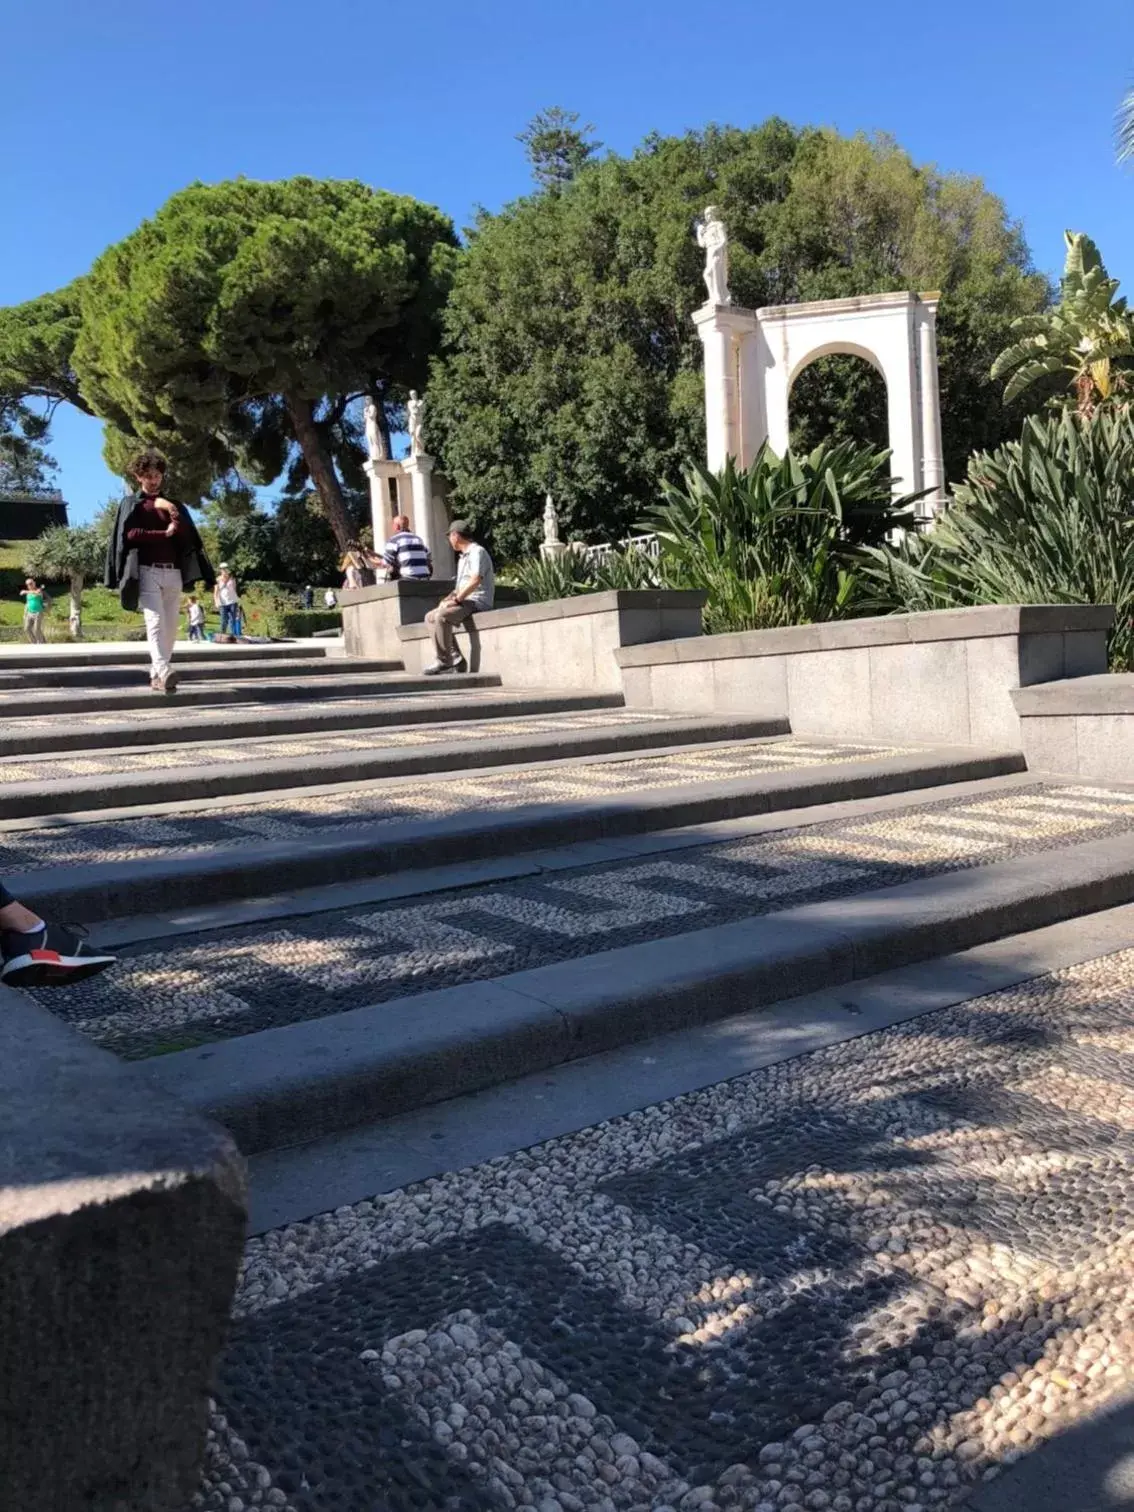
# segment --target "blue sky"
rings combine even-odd
[[[464,225],[478,203],[493,209],[529,186],[517,133],[538,109],[554,103],[581,112],[609,147],[628,152],[649,131],[676,132],[712,121],[748,126],[776,113],[794,122],[890,132],[919,161],[980,175],[1023,224],[1038,267],[1058,272],[1064,226],[1091,232],[1111,269],[1134,295],[1134,172],[1113,166],[1114,109],[1134,78],[1134,3],[1099,0],[1080,16],[1054,0],[955,0],[948,6],[919,6],[893,0],[812,0],[805,6],[723,0],[696,5],[669,0],[437,0],[422,6],[255,0],[0,0],[4,61],[0,117],[6,149],[0,171],[0,304],[14,303],[66,282],[188,181],[307,174],[356,178],[436,203]],[[99,423],[61,409],[52,441],[74,520],[86,519],[117,485],[100,460]]]

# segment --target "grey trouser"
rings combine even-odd
[[[45,638],[43,627],[43,611],[25,612],[24,619],[24,631],[26,639],[33,643],[45,643]]]
[[[440,604],[426,615],[426,622],[430,625],[437,661],[445,665],[451,665],[458,657],[454,631],[455,626],[469,619],[476,611],[470,604]]]

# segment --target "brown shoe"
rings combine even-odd
[[[159,693],[164,691],[162,681],[156,677],[151,677],[150,682],[151,690]]]

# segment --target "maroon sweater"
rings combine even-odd
[[[132,548],[137,548],[139,566],[175,566],[185,531],[184,517],[179,514],[176,521],[177,529],[175,536],[166,535],[170,517],[163,511],[157,510],[154,496],[141,495],[127,523],[126,542]]]

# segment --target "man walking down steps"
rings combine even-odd
[[[492,608],[494,600],[494,566],[489,552],[472,539],[471,526],[463,520],[452,521],[449,530],[449,543],[458,557],[455,591],[424,617],[431,629],[436,656],[435,662],[423,669],[423,676],[467,672],[466,662],[457,649],[454,630],[475,612],[486,612]]]
[[[84,980],[104,970],[116,961],[114,956],[90,947],[78,932],[45,921],[23,905],[0,882],[0,984],[18,987],[64,986]]]

